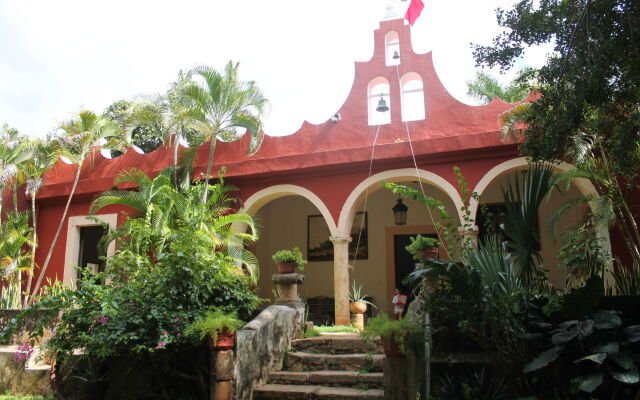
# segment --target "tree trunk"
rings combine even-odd
[[[66,218],[70,204],[79,181],[82,165],[83,164],[79,163],[77,169],[73,185],[66,204],[63,214],[52,242],[48,251],[47,256],[43,265],[40,271],[39,276],[33,291],[30,295],[30,302],[32,302],[33,298],[40,288],[41,284],[46,272],[49,263],[55,248],[58,238],[60,234]]]
[[[17,194],[18,188],[17,182],[14,181],[18,178],[16,178],[14,176],[13,191],[12,195],[13,197],[13,204],[14,210],[17,214],[18,210],[18,198]]]
[[[35,271],[35,260],[37,245],[37,228],[36,205],[36,194],[34,191],[31,196],[32,225],[33,229],[33,240],[32,249],[31,268],[31,272],[28,277],[27,285],[25,295],[24,304],[25,308],[27,306],[30,298],[31,288],[33,279],[33,275]]]
[[[206,173],[206,177],[205,186],[201,203],[205,204],[207,200],[209,184],[209,181],[211,177],[211,172],[213,164],[213,158],[216,145],[217,141],[217,134],[212,137],[209,153]]]

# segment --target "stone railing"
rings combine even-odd
[[[237,332],[235,367],[235,399],[242,400],[252,400],[253,388],[257,385],[265,383],[271,370],[281,370],[285,353],[290,347],[292,339],[303,330],[305,306],[299,299],[295,290],[298,284],[302,283],[303,277],[296,274],[287,274],[285,275],[274,275],[273,281],[281,287],[282,297],[273,305],[265,309],[254,319]]]

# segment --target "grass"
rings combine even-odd
[[[320,326],[314,327],[314,331],[315,330],[320,333],[358,333],[360,332],[356,327],[352,325],[347,325],[349,326]]]
[[[10,395],[6,394],[8,395],[0,395],[0,400],[56,400],[53,398],[47,398],[36,396],[18,396]]]

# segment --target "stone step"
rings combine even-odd
[[[384,355],[380,354],[318,354],[299,352],[291,352],[286,354],[285,363],[285,370],[294,371],[321,371],[325,370],[340,371],[354,371],[381,372]]]
[[[293,340],[291,346],[293,350],[298,351],[332,354],[351,354],[360,353],[364,354],[371,353],[382,353],[383,351],[380,340],[369,342],[362,339],[359,334],[345,334],[341,335],[322,335],[317,337]]]
[[[326,371],[282,371],[272,372],[269,377],[269,383],[276,384],[316,385],[330,386],[335,387],[359,387],[371,389],[375,388],[380,389],[383,387],[383,372],[367,373],[361,373],[354,371]]]
[[[329,387],[308,385],[293,385],[271,384],[265,384],[254,389],[253,400],[283,399],[288,400],[302,399],[309,400],[323,399],[330,400],[380,400],[384,399],[384,391],[376,389],[362,390],[350,388]]]

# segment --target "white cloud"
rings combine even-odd
[[[6,122],[31,135],[43,136],[55,126],[56,122],[85,107],[99,112],[113,101],[144,93],[163,92],[179,71],[204,62],[218,68],[230,59],[240,61],[242,78],[256,80],[273,104],[266,122],[267,133],[274,135],[292,134],[305,119],[315,123],[323,122],[342,105],[351,87],[354,72],[353,61],[370,59],[373,49],[373,29],[377,28],[386,2],[382,0],[268,1],[120,1],[0,1],[0,123]],[[426,8],[412,31],[414,49],[418,52],[433,50],[436,69],[447,89],[460,100],[467,102],[465,81],[473,77],[474,67],[469,42],[489,43],[497,31],[494,8],[510,4],[508,0],[464,0],[446,1],[424,0]],[[539,63],[545,51],[534,51],[529,65]]]

